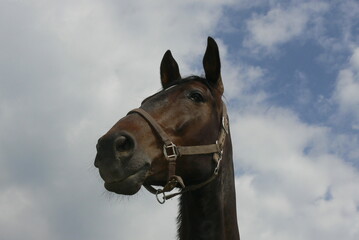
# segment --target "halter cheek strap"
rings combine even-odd
[[[222,124],[218,139],[214,144],[191,146],[177,146],[172,142],[167,134],[151,115],[144,110],[140,108],[135,109],[130,111],[128,114],[136,113],[145,119],[154,130],[163,143],[163,152],[164,156],[168,162],[168,179],[166,184],[163,189],[156,189],[149,185],[144,185],[147,190],[156,195],[157,200],[162,204],[168,199],[188,191],[192,191],[200,188],[206,185],[212,181],[217,177],[223,153],[223,149],[226,137],[228,133],[229,124],[226,107],[223,103]],[[213,159],[216,163],[216,167],[211,177],[205,181],[201,183],[189,186],[185,186],[184,182],[181,176],[175,175],[176,169],[176,161],[180,156],[187,155],[201,155],[203,154],[213,154]],[[173,190],[178,184],[180,188],[182,188],[181,192],[168,195],[164,194]],[[158,197],[161,193],[163,195],[162,200]]]

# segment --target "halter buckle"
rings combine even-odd
[[[167,145],[165,143],[163,147],[163,151],[165,158],[169,161],[175,161],[177,159],[178,155],[178,150],[176,145],[172,142],[171,143]]]

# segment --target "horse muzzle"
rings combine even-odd
[[[99,139],[96,147],[97,149],[97,153],[94,164],[97,169],[98,167],[101,178],[105,181],[104,185],[107,190],[119,194],[132,195],[139,191],[146,177],[151,165],[147,157],[136,150],[137,145],[134,137],[130,134],[126,132],[122,132],[114,134],[108,133]]]

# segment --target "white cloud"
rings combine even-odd
[[[249,32],[249,37],[245,40],[244,44],[252,50],[259,53],[271,52],[275,50],[278,45],[283,44],[293,39],[302,35],[307,28],[309,23],[312,22],[328,9],[328,5],[322,2],[305,2],[307,3],[294,4],[287,8],[284,8],[279,5],[272,8],[265,14],[261,15],[255,14],[247,23],[247,29]]]
[[[1,211],[0,221],[1,237],[4,239],[20,239],[25,236],[29,239],[47,239],[51,238],[51,231],[47,222],[47,220],[41,213],[41,208],[37,208],[36,202],[36,198],[33,193],[27,189],[23,189],[18,187],[9,188],[4,191],[0,192],[0,213]]]
[[[245,63],[241,62],[234,63],[230,61],[228,52],[226,46],[219,41],[219,45],[221,58],[221,66],[222,78],[225,84],[225,90],[224,94],[227,100],[232,100],[241,99],[241,105],[255,105],[262,102],[266,99],[267,95],[262,91],[261,86],[264,85],[266,78],[266,70],[258,66],[252,66]]]
[[[180,66],[183,75],[202,73],[201,61],[207,36],[216,33],[216,27],[222,16],[222,5],[234,2],[212,1],[178,1],[172,2],[164,1],[61,1],[61,3],[36,1],[1,1],[0,6],[0,44],[4,47],[0,56],[0,162],[0,238],[9,239],[140,239],[144,237],[151,239],[173,239],[175,235],[176,200],[160,207],[151,195],[144,191],[130,198],[107,197],[96,170],[92,167],[97,138],[129,110],[139,105],[142,99],[160,88],[159,65],[164,51],[171,49]],[[350,149],[351,158],[357,157],[356,144],[348,144],[353,138],[342,137],[334,143],[328,140],[335,138],[327,128],[308,125],[302,122],[290,111],[274,107],[265,112],[267,93],[258,89],[266,80],[267,70],[261,67],[232,62],[224,44],[219,40],[223,66],[223,75],[227,99],[241,103],[241,110],[235,109],[236,103],[231,106],[232,133],[237,167],[246,171],[237,179],[238,212],[242,238],[247,239],[357,239],[359,199],[354,185],[358,180],[358,173],[343,161],[339,154],[333,153],[332,146],[341,146],[341,152]],[[255,15],[249,21],[251,46],[270,49],[293,39],[304,33],[313,16],[325,12],[325,4],[307,4],[286,8],[278,5],[263,15]],[[344,70],[352,73],[351,81],[346,80],[338,94],[346,92],[347,86],[354,86],[359,54],[355,53]],[[340,100],[348,111],[354,111],[355,102]],[[268,37],[264,34],[268,28],[273,30]],[[153,225],[161,223],[160,231]],[[244,0],[243,5],[252,4]]]
[[[100,194],[105,191],[97,173],[89,174],[93,169],[96,140],[129,110],[139,105],[142,99],[160,89],[159,67],[162,56],[167,49],[171,49],[181,68],[183,75],[195,73],[194,63],[199,66],[205,49],[206,37],[214,33],[215,26],[222,13],[221,8],[223,2],[212,1],[204,6],[201,2],[183,1],[176,2],[160,1],[114,1],[110,2],[86,1],[64,1],[60,3],[37,1],[1,1],[0,6],[0,28],[2,52],[0,56],[0,158],[1,162],[0,177],[0,239],[111,239],[120,235],[124,239],[140,239],[145,236],[151,239],[173,239],[176,233],[176,201],[171,201],[165,206],[159,206],[153,196],[147,193],[135,196],[129,200],[111,202]],[[160,229],[153,226],[154,222],[161,223]],[[140,232],[138,226],[146,226]]]
[[[241,233],[249,239],[335,239],[339,238],[355,240],[359,235],[358,227],[359,221],[359,195],[356,190],[359,179],[358,172],[337,155],[333,153],[332,144],[330,139],[335,138],[327,128],[308,125],[302,122],[291,111],[273,107],[269,111],[243,112],[239,115],[232,116],[232,128],[236,167],[245,172],[236,179],[237,189],[239,224],[241,228]]]
[[[352,127],[354,130],[359,122],[359,61],[359,49],[358,47],[353,50],[353,53],[350,59],[348,66],[340,71],[338,75],[335,91],[333,96],[339,106],[341,114],[345,117],[349,115],[354,117],[354,121],[352,123]]]

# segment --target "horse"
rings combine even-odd
[[[99,139],[96,146],[97,152],[94,164],[104,182],[104,186],[108,191],[125,195],[132,195],[138,192],[142,186],[154,194],[159,202],[163,203],[168,199],[180,195],[177,234],[179,240],[200,239],[212,240],[212,239],[240,240],[237,219],[233,158],[228,116],[225,104],[222,99],[224,88],[220,71],[221,67],[218,45],[213,38],[208,37],[206,50],[203,59],[203,65],[206,76],[190,76],[185,78],[181,77],[178,65],[170,50],[166,50],[160,65],[160,77],[163,89],[142,101],[140,108],[132,110],[115,124],[108,132]],[[171,193],[173,189],[177,189],[176,193]]]

